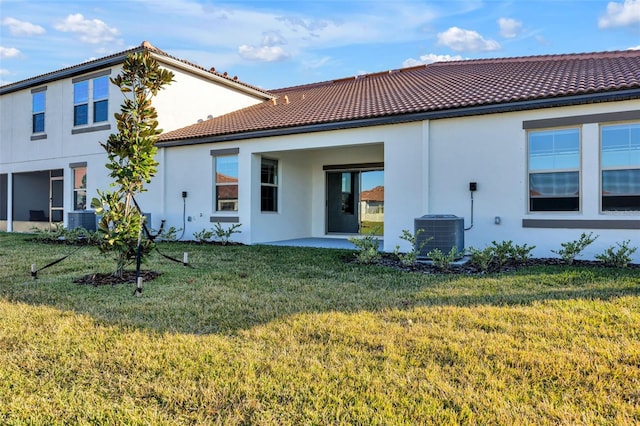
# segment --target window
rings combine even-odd
[[[41,133],[45,131],[45,115],[46,93],[44,90],[32,92],[32,133]]]
[[[94,123],[108,121],[108,96],[109,80],[108,76],[104,75],[92,79],[74,80],[74,126],[89,125],[89,118],[91,115]],[[90,113],[90,104],[92,111],[92,115]],[[89,95],[91,92],[91,99]]]
[[[625,124],[623,125],[610,125],[601,127],[601,195],[602,211],[640,211],[640,124]]]
[[[87,201],[86,178],[86,166],[79,167],[72,167],[73,185],[73,202],[74,210],[86,210]]]
[[[580,207],[580,132],[578,128],[546,131],[533,131],[528,134],[529,180],[529,210],[533,212],[538,211],[578,211]]]
[[[89,81],[82,81],[74,84],[74,126],[83,125],[88,124],[88,93]]]
[[[238,211],[238,155],[214,156],[215,204],[214,211]]]
[[[108,91],[109,81],[107,75],[93,80],[93,123],[108,121]]]
[[[278,161],[272,159],[262,158],[261,163],[261,212],[277,212],[278,206],[277,197],[278,199]]]

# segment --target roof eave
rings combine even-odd
[[[215,82],[235,89],[257,98],[267,100],[274,96],[266,92],[226,77],[189,64],[154,50],[141,46],[114,55],[83,63],[67,68],[38,76],[0,87],[0,95],[7,94],[29,88],[35,87],[55,81],[73,77],[124,63],[127,56],[132,53],[137,53],[147,49],[158,62],[163,63],[199,76]]]
[[[220,135],[171,140],[156,143],[158,147],[170,147],[234,141],[249,139],[347,129],[381,125],[398,124],[419,121],[500,113],[595,103],[640,99],[640,88],[575,95],[505,103],[465,107],[450,109],[391,115],[371,118],[321,123],[280,128],[258,130]]]
[[[51,82],[80,75],[97,70],[113,66],[124,62],[127,55],[131,53],[135,53],[144,49],[140,47],[133,49],[111,56],[79,64],[75,66],[56,71],[8,85],[0,87],[0,95],[2,95],[37,86]]]

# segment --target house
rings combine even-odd
[[[153,103],[157,110],[160,127],[166,131],[176,129],[212,116],[216,116],[263,102],[273,96],[263,90],[241,82],[236,78],[175,58],[156,48],[144,41],[140,46],[120,53],[0,87],[0,230],[17,231],[28,231],[35,227],[47,227],[59,222],[69,226],[95,224],[95,215],[86,209],[98,189],[107,189],[109,182],[106,151],[99,145],[118,129],[113,113],[119,112],[124,98],[118,87],[109,83],[109,78],[118,75],[128,54],[148,50],[161,65],[175,73],[174,82],[154,98]],[[163,199],[151,197],[155,205],[148,208],[158,215],[162,209],[156,206]]]
[[[536,246],[535,256],[547,257],[564,242],[576,240],[582,232],[592,232],[600,237],[584,252],[588,259],[617,243],[627,240],[640,247],[640,50],[444,62],[262,92],[241,82],[232,87],[254,102],[214,113],[205,121],[167,126],[159,142],[159,172],[144,198],[145,210],[177,227],[184,223],[186,237],[215,223],[242,223],[238,240],[250,244],[311,237],[346,238],[367,229],[364,222],[368,202],[375,201],[384,224],[383,250],[410,249],[401,237],[403,229],[414,231],[414,220],[425,215],[444,214],[464,218],[464,246],[481,248],[495,240]],[[24,169],[47,169],[30,163],[24,154],[8,161],[0,158],[0,176],[13,181],[13,194],[17,194],[15,179]],[[22,112],[6,121],[2,111],[3,141],[6,123],[26,122],[26,144],[32,135],[25,114],[29,100],[22,100]],[[199,96],[200,116],[209,114],[205,108],[226,103],[221,98]],[[87,179],[87,193],[92,193],[107,181]],[[60,156],[63,172],[76,162],[69,154]],[[35,86],[22,81],[21,97],[27,97]],[[17,199],[5,188],[6,203],[16,209]],[[71,205],[72,183],[65,183],[66,205]],[[174,93],[190,88],[175,83]],[[100,160],[92,162],[92,169],[98,169]],[[4,104],[6,85],[0,92]],[[230,204],[229,193],[238,197]]]

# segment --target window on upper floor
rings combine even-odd
[[[214,211],[221,212],[238,211],[238,155],[219,155],[214,157]]]
[[[529,211],[534,212],[567,211],[579,211],[580,207],[580,128],[563,129],[539,131],[529,131],[528,136],[528,162],[529,184]]]
[[[628,124],[606,125],[601,126],[601,211],[640,211],[640,123]]]
[[[46,91],[42,90],[32,91],[32,133],[41,133],[45,131],[45,117],[46,95]]]
[[[109,77],[105,75],[99,77],[80,80],[74,80],[74,126],[80,126],[89,124],[89,117],[92,117],[92,123],[96,123],[108,121],[108,95]]]
[[[273,159],[265,158],[261,158],[261,212],[278,212],[278,161]]]

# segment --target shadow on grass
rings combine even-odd
[[[34,281],[13,271],[8,272],[11,279],[7,282],[0,281],[0,296],[8,300],[38,305],[43,304],[88,315],[105,324],[139,328],[164,333],[208,334],[212,333],[231,334],[294,315],[309,313],[408,310],[420,307],[439,306],[455,306],[465,308],[477,306],[515,306],[556,300],[591,299],[606,301],[625,296],[640,296],[640,281],[637,270],[562,266],[536,267],[499,275],[442,275],[400,271],[379,265],[359,265],[343,261],[351,252],[342,250],[265,246],[201,246],[182,243],[171,243],[162,245],[163,252],[181,258],[183,252],[188,252],[193,269],[174,264],[157,255],[151,256],[146,268],[163,272],[159,278],[145,284],[142,297],[133,296],[134,284],[96,287],[71,283],[74,279],[91,272],[91,268],[105,268],[110,263],[95,249],[86,249],[81,258],[73,258],[41,275],[39,280]],[[13,258],[14,265],[21,264],[18,252],[24,249],[46,251],[45,257],[57,252],[32,242],[22,242],[4,251],[2,259]]]

